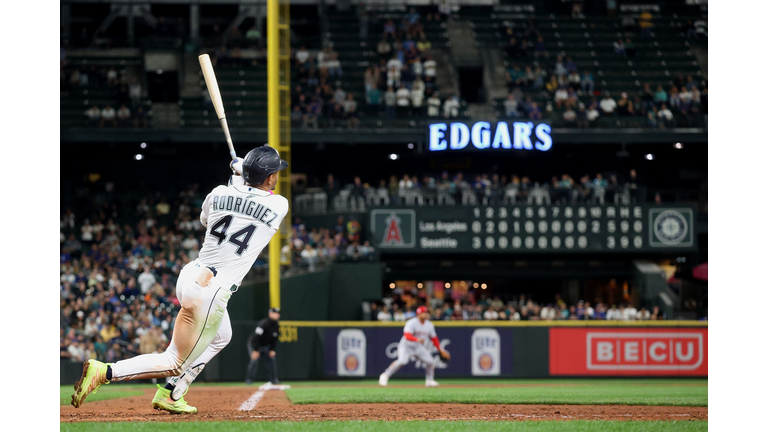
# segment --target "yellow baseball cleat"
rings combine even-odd
[[[157,385],[158,389],[152,403],[153,408],[165,410],[175,414],[192,414],[197,413],[197,408],[188,405],[183,396],[178,401],[174,401],[171,397],[171,391],[160,385]]]
[[[108,365],[99,361],[91,359],[83,363],[83,372],[80,380],[75,384],[74,388],[75,392],[72,396],[71,403],[75,408],[79,408],[83,403],[85,399],[89,394],[96,393],[102,384],[110,384],[106,377]]]

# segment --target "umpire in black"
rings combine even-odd
[[[269,359],[267,365],[270,376],[270,382],[273,384],[280,384],[277,375],[277,371],[276,354],[275,349],[278,341],[279,331],[280,308],[269,308],[268,317],[260,321],[254,332],[249,339],[247,348],[251,359],[247,371],[245,384],[252,384],[256,379],[256,374],[258,369],[259,357],[268,355]]]

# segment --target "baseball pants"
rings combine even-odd
[[[398,345],[397,358],[384,372],[389,378],[403,366],[407,365],[411,357],[414,357],[423,362],[426,366],[426,380],[434,380],[435,360],[424,345],[416,343],[410,343],[402,341]]]
[[[226,307],[231,294],[230,285],[213,277],[206,288],[196,283],[196,277],[206,268],[196,260],[187,264],[180,272],[176,287],[176,294],[181,304],[181,310],[177,316],[171,341],[166,351],[160,354],[146,354],[112,364],[112,381],[174,377],[181,375],[185,370],[190,371],[196,366],[195,377],[201,369],[200,364],[204,365],[231,341],[232,331]]]

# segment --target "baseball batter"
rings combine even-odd
[[[82,376],[75,386],[71,402],[74,407],[80,407],[88,395],[97,391],[101,385],[116,381],[172,377],[164,387],[159,385],[152,403],[154,408],[167,410],[173,413],[196,413],[197,409],[187,404],[183,397],[192,382],[210,360],[230,342],[232,335],[230,320],[226,308],[231,295],[235,292],[261,252],[277,231],[288,210],[288,201],[284,197],[273,194],[278,178],[278,172],[289,165],[275,149],[266,145],[252,149],[243,159],[236,158],[229,164],[233,172],[228,184],[216,187],[208,195],[202,205],[200,220],[207,229],[203,245],[196,260],[185,265],[180,272],[176,285],[176,294],[181,306],[175,322],[172,338],[166,351],[160,354],[147,354],[109,364],[90,359],[84,363]]]
[[[426,387],[436,387],[439,385],[434,379],[435,365],[436,361],[429,352],[424,343],[429,339],[440,352],[440,356],[446,360],[450,359],[450,354],[441,348],[439,340],[436,334],[434,325],[429,319],[429,312],[426,306],[421,306],[416,309],[417,316],[408,320],[404,326],[403,335],[398,345],[397,358],[379,377],[379,385],[386,386],[390,377],[402,367],[406,365],[411,357],[415,357],[426,364]]]

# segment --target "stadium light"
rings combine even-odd
[[[683,144],[679,142],[674,145],[674,147],[677,149],[681,149],[683,148]]]
[[[451,284],[449,283],[445,283],[445,288],[450,288],[451,286]]]
[[[144,149],[148,146],[147,145],[146,142],[142,142],[140,145],[141,148]]]
[[[399,155],[393,153],[389,155],[389,159],[394,161],[395,160],[399,159]]]
[[[474,287],[475,289],[479,287],[479,284],[478,283],[474,283],[473,285],[473,289]]]
[[[483,283],[481,286],[482,289],[487,289],[487,284]]]
[[[423,284],[422,283],[418,283],[417,286],[418,289],[422,289],[423,288]]]
[[[645,155],[645,158],[650,161],[650,160],[654,160],[654,155],[649,153]]]
[[[389,287],[391,288],[389,289],[394,289],[396,285],[394,284],[396,283],[390,283]]]
[[[134,159],[138,161],[143,160],[144,157],[143,154],[136,154],[134,157]]]
[[[414,148],[414,144],[413,143],[409,143],[407,147],[409,148],[407,149],[412,149]]]

